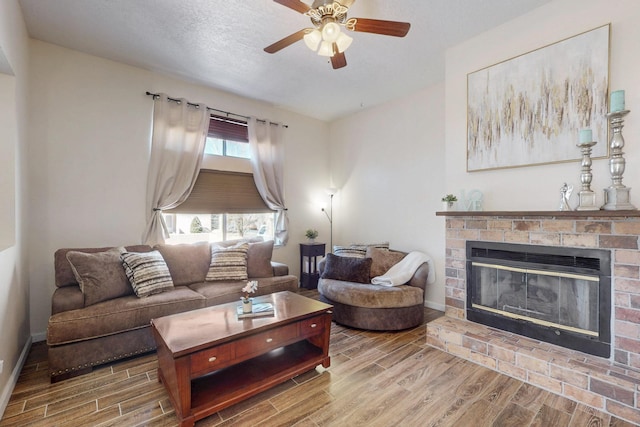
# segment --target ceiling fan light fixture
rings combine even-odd
[[[322,33],[317,29],[313,29],[315,30],[308,32],[310,33],[305,34],[303,38],[306,45],[309,49],[315,52],[318,48],[322,40]]]
[[[339,52],[342,53],[346,51],[353,41],[353,38],[349,36],[342,32],[341,32],[337,40],[336,39],[336,44]]]
[[[322,56],[331,57],[334,55],[333,47],[332,43],[323,40],[318,51],[318,55]]]
[[[332,43],[337,41],[341,33],[340,27],[337,23],[333,22],[327,22],[322,29],[322,39],[327,42]]]

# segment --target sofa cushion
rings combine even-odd
[[[361,284],[337,280],[321,278],[318,283],[318,292],[330,300],[348,305],[367,308],[388,308],[407,307],[424,304],[424,292],[421,288],[405,285],[393,287],[385,287],[377,285],[367,284]]]
[[[371,258],[365,258],[361,259],[357,258],[338,256],[330,253],[326,256],[324,268],[321,275],[322,278],[332,279],[360,283],[370,283]]]
[[[239,301],[242,294],[241,289],[248,283],[245,281],[218,281],[214,282],[205,282],[189,285],[189,288],[202,295],[206,298],[206,306],[216,305],[230,302]],[[257,279],[258,283],[258,288],[253,296],[260,296],[282,291],[288,291],[297,292],[298,288],[298,277],[291,275],[278,276]]]
[[[96,338],[149,326],[151,319],[172,314],[204,307],[204,297],[186,287],[180,287],[172,288],[162,293],[151,295],[145,298],[138,298],[134,295],[126,296],[103,302],[78,310],[67,311],[55,314],[50,317],[47,330],[47,344],[56,345]]]
[[[161,244],[157,245],[153,248],[160,252],[166,263],[171,275],[174,286],[178,286],[187,285],[204,281],[211,261],[211,251],[209,242],[196,242],[198,243],[173,245]]]
[[[94,253],[87,253],[75,251],[71,251],[67,252],[66,256],[71,266],[77,281],[84,296],[84,305],[87,306],[110,299],[133,294],[133,290],[125,273],[120,256],[120,251],[116,248],[107,251]]]
[[[274,275],[273,268],[271,264],[272,255],[274,244],[273,240],[263,242],[251,243],[249,245],[247,256],[247,270],[248,278],[272,277]]]
[[[174,287],[168,267],[159,251],[155,250],[146,253],[124,252],[120,255],[124,266],[125,272],[130,281],[135,293],[139,297],[146,297],[150,295],[160,293]]]
[[[210,266],[205,279],[207,281],[236,280],[248,280],[247,269],[247,254],[250,243],[239,243],[230,247],[223,247],[215,245],[211,245],[211,257]]]
[[[403,252],[381,249],[374,247],[368,247],[366,253],[366,257],[372,259],[370,277],[382,276],[393,266],[403,259],[407,254]]]
[[[56,287],[61,287],[75,285],[78,283],[77,282],[69,262],[66,257],[66,253],[70,251],[76,251],[86,253],[92,253],[103,252],[114,248],[112,247],[101,247],[97,248],[62,248],[55,251],[54,257],[55,283]],[[153,249],[149,245],[133,245],[126,247],[127,251],[134,252],[147,252]]]

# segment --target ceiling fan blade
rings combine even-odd
[[[337,47],[337,46],[334,42],[334,50],[336,53],[331,57],[331,61],[333,69],[338,69],[346,66],[347,65],[346,58],[343,52],[338,52]]]
[[[400,37],[404,37],[409,31],[411,24],[404,22],[382,20],[362,18],[350,18],[345,25],[348,30],[359,32],[365,32],[391,36]]]
[[[273,54],[285,48],[298,41],[302,40],[304,36],[310,29],[303,29],[286,37],[280,40],[265,48],[264,49],[265,52]]]
[[[274,0],[274,2],[278,3],[284,6],[303,14],[310,10],[310,6],[307,5],[298,0]]]

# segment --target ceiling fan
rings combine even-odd
[[[299,0],[274,0],[275,2],[294,10],[309,17],[314,27],[303,29],[276,42],[263,49],[268,53],[275,53],[302,39],[308,47],[322,56],[330,57],[333,68],[338,69],[346,66],[347,64],[344,52],[351,44],[352,38],[340,30],[340,25],[350,31],[371,33],[399,37],[404,37],[410,29],[410,23],[393,21],[361,18],[347,18],[348,9],[356,0],[315,0],[311,6],[306,4]]]

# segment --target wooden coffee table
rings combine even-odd
[[[255,298],[253,302],[271,302],[276,310],[274,316],[249,318],[238,320],[236,311],[240,301],[153,319],[151,325],[157,346],[159,379],[167,389],[181,426],[193,426],[196,420],[204,418],[238,402],[321,365],[326,368],[330,366],[329,345],[332,306],[286,291]]]

